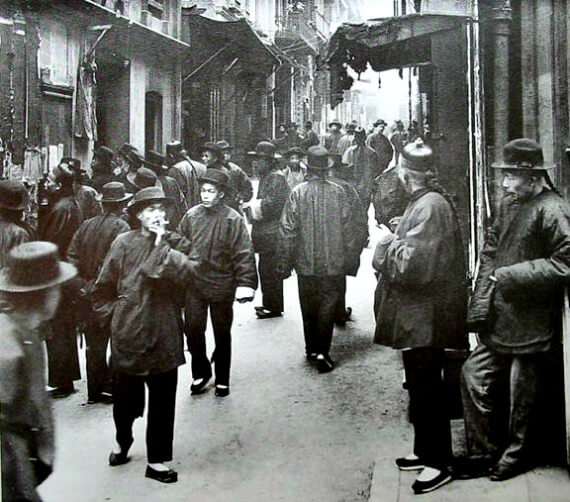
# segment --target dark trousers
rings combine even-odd
[[[208,310],[209,308],[215,342],[215,349],[213,359],[215,366],[216,384],[229,386],[231,359],[231,328],[233,320],[233,297],[218,301],[209,300],[199,293],[190,290],[186,295],[185,312],[185,329],[188,346],[191,356],[192,375],[194,379],[209,377],[212,373],[211,366],[207,355],[205,331],[206,332]]]
[[[163,373],[143,376],[124,373],[117,371],[113,371],[113,415],[116,431],[116,440],[123,450],[127,450],[133,442],[132,426],[135,419],[142,416],[145,406],[145,383],[148,390],[148,405],[146,435],[147,463],[160,463],[172,460],[175,407],[178,374],[176,369]]]
[[[110,330],[106,327],[100,327],[96,322],[88,321],[85,326],[84,333],[86,341],[86,362],[87,378],[88,398],[95,398],[102,392],[111,392],[111,374],[106,359],[107,346],[110,336]]]
[[[48,384],[52,387],[69,388],[73,386],[73,381],[81,378],[80,372],[75,318],[73,308],[71,304],[66,290],[62,288],[62,299],[54,317],[49,323],[50,335],[46,342],[48,358]]]
[[[334,318],[335,322],[341,322],[346,321],[346,303],[345,299],[346,293],[346,276],[343,276],[339,284],[339,296],[338,301],[336,305],[335,312],[335,316]]]
[[[466,361],[462,370],[461,388],[464,411],[467,446],[470,455],[480,457],[500,458],[501,463],[512,464],[525,460],[529,460],[527,455],[531,439],[529,431],[535,418],[537,398],[539,394],[542,354],[522,355],[518,356],[498,353],[484,344],[479,344]]]
[[[426,465],[440,470],[451,464],[452,456],[451,432],[445,397],[445,391],[442,373],[444,362],[444,350],[426,347],[406,350],[402,352],[405,372],[410,402],[410,419],[414,428],[414,452]]]
[[[299,275],[298,282],[300,304],[302,315],[305,340],[305,349],[307,354],[314,353],[329,354],[333,334],[335,313],[343,281],[346,276],[305,276]]]
[[[277,312],[284,312],[283,284],[283,279],[277,273],[277,252],[260,252],[258,269],[262,296],[262,305],[269,310]]]

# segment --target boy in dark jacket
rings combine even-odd
[[[233,319],[232,305],[235,298],[240,303],[252,300],[257,286],[257,274],[252,244],[243,218],[238,212],[223,203],[224,191],[228,185],[228,175],[219,169],[208,168],[205,176],[201,178],[201,195],[202,203],[190,209],[179,223],[178,232],[192,243],[189,253],[190,260],[199,262],[193,285],[187,290],[185,310],[187,340],[192,359],[193,382],[190,391],[196,395],[204,390],[212,376],[211,366],[206,353],[205,333],[209,308],[214,332],[215,344],[216,395],[222,397],[229,395],[229,386],[231,355],[231,327]]]

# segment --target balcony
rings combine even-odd
[[[313,15],[303,12],[291,12],[276,20],[278,28],[275,37],[277,42],[290,47],[293,43],[296,51],[297,49],[295,42],[300,40],[304,43],[297,48],[301,51],[304,49],[313,53],[317,53],[319,49],[319,45],[326,40],[326,34],[328,31],[328,24],[324,18],[318,13],[312,13]]]

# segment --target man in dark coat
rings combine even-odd
[[[223,154],[222,164],[227,169],[227,173],[229,177],[229,185],[233,194],[232,198],[224,201],[225,204],[242,213],[242,204],[250,201],[253,196],[253,186],[247,174],[242,168],[232,161],[233,147],[225,140],[219,140],[216,144],[221,150]]]
[[[0,269],[6,265],[10,250],[16,246],[23,243],[28,242],[33,239],[33,230],[27,226],[23,219],[23,214],[28,202],[28,193],[24,184],[18,181],[6,180],[0,180]]]
[[[116,445],[109,457],[109,465],[116,466],[129,462],[128,451],[133,442],[132,427],[134,420],[143,414],[145,406],[145,384],[148,390],[148,410],[146,439],[148,464],[144,476],[166,483],[177,482],[177,473],[165,464],[172,460],[177,373],[178,366],[184,364],[182,327],[178,287],[185,287],[192,278],[195,265],[187,259],[185,241],[176,234],[166,232],[165,207],[168,201],[160,187],[150,187],[140,191],[129,201],[128,210],[135,216],[140,228],[119,235],[113,243],[93,287],[92,296],[94,308],[104,322],[110,322],[111,334],[113,385],[113,415],[116,431]]]
[[[306,152],[311,146],[316,146],[320,144],[319,138],[317,134],[313,129],[313,124],[311,121],[307,121],[305,124],[304,136],[302,140],[301,145],[302,150]]]
[[[560,354],[559,330],[563,287],[570,278],[570,209],[566,201],[554,190],[547,171],[551,166],[545,166],[541,146],[528,138],[512,140],[504,148],[503,161],[492,166],[503,171],[504,210],[497,220],[483,251],[480,269],[468,317],[472,329],[480,334],[480,343],[465,362],[462,373],[462,387],[467,445],[470,461],[460,461],[457,466],[457,476],[464,477],[487,475],[495,482],[508,479],[532,467],[532,439],[537,439],[536,418],[546,369],[552,354]]]
[[[130,227],[121,217],[125,204],[133,195],[125,193],[124,185],[119,182],[111,182],[103,186],[100,200],[104,211],[103,215],[97,216],[84,221],[75,234],[68,249],[67,254],[68,261],[77,267],[82,284],[81,288],[82,312],[86,345],[86,359],[88,403],[105,402],[110,402],[111,386],[111,376],[106,360],[107,347],[110,336],[110,326],[99,324],[91,309],[91,292],[94,282],[113,241],[119,234],[129,231]]]
[[[76,335],[76,323],[74,303],[76,299],[76,290],[69,285],[62,290],[62,299],[55,315],[50,322],[51,332],[47,340],[48,366],[49,373],[48,382],[53,389],[52,394],[53,398],[66,397],[75,391],[73,381],[80,379],[80,371]],[[44,220],[40,222],[40,236],[42,240],[53,242],[57,245],[62,259],[66,258],[68,248],[73,236],[83,221],[83,216],[73,192],[74,173],[65,165],[60,163],[50,174],[49,178],[51,197],[49,208]]]
[[[378,225],[393,226],[395,219],[402,216],[408,204],[410,197],[399,178],[397,166],[393,165],[382,172],[374,181],[374,187],[372,197],[376,221]]]
[[[199,179],[201,175],[205,173],[206,166],[189,158],[179,141],[173,141],[166,146],[166,161],[168,168],[168,175],[176,180],[180,188],[186,199],[188,209],[200,203],[200,196]]]
[[[292,268],[296,270],[298,277],[299,296],[303,320],[306,356],[309,361],[317,361],[319,372],[328,372],[334,370],[334,364],[329,354],[333,335],[335,312],[345,276],[358,258],[350,220],[351,213],[348,195],[340,185],[328,179],[328,172],[332,164],[327,150],[321,146],[314,146],[308,150],[308,180],[293,189],[283,211],[279,229],[279,273],[284,277],[288,276]]]
[[[352,169],[353,177],[353,182],[363,205],[363,210],[367,213],[371,200],[371,196],[374,186],[374,180],[379,174],[376,152],[365,144],[366,138],[366,132],[362,127],[358,127],[355,132],[353,146],[349,147],[343,155],[342,161]]]
[[[293,189],[297,185],[305,180],[307,168],[303,160],[305,153],[300,147],[293,147],[285,152],[286,164],[283,170],[283,172],[287,180],[290,189]]]
[[[358,125],[355,121],[353,121],[346,125],[346,134],[342,135],[338,142],[337,147],[337,153],[342,155],[353,145],[355,141],[354,136],[355,138],[355,132]]]
[[[277,259],[279,221],[286,200],[289,195],[290,189],[284,174],[279,168],[278,160],[281,156],[277,153],[274,145],[269,142],[259,142],[255,151],[250,153],[255,159],[260,180],[256,199],[251,200],[247,207],[249,217],[252,222],[252,238],[255,252],[259,254],[259,274],[262,296],[262,305],[256,308],[256,314],[259,319],[264,319],[281,316],[284,310],[283,287],[283,279],[276,271]]]
[[[100,146],[94,151],[93,158],[91,163],[92,175],[90,180],[90,184],[97,192],[101,191],[103,185],[114,180],[113,167],[112,160],[113,162],[114,153],[111,149],[105,146]]]
[[[394,147],[395,157],[395,162],[398,166],[400,157],[404,147],[408,142],[408,137],[406,131],[405,131],[403,122],[401,120],[397,120],[395,124],[396,128],[390,136],[390,141]]]
[[[69,168],[73,173],[74,177],[73,189],[75,198],[82,212],[84,219],[88,219],[98,215],[102,214],[102,209],[98,199],[98,191],[89,185],[89,178],[85,170],[81,169],[81,160],[70,157],[63,157],[60,162],[65,168]]]
[[[466,268],[457,215],[451,199],[436,183],[431,149],[421,143],[408,145],[404,150],[399,172],[402,182],[412,197],[394,235],[385,225],[380,227],[379,246],[383,247],[378,265],[383,283],[375,339],[378,343],[402,350],[406,379],[410,400],[410,417],[415,433],[413,453],[395,461],[400,470],[423,469],[412,486],[415,493],[426,493],[450,481],[451,476],[448,468],[452,461],[451,434],[442,375],[445,349],[462,349],[466,347],[467,336],[464,330],[466,306]]]
[[[323,144],[326,149],[332,154],[336,154],[340,153],[338,147],[338,143],[342,135],[341,129],[343,124],[337,119],[335,119],[329,123],[329,130],[328,134],[324,137]]]
[[[392,145],[389,140],[384,134],[384,131],[387,124],[381,118],[374,123],[375,131],[367,137],[365,144],[376,152],[378,163],[378,172],[382,172],[387,169],[393,156],[394,151]]]
[[[257,274],[252,243],[243,217],[235,210],[224,204],[225,192],[229,179],[226,173],[218,169],[208,168],[206,175],[201,180],[201,193],[202,203],[189,210],[180,222],[178,233],[190,241],[189,259],[200,263],[196,269],[197,277],[186,293],[185,312],[187,342],[192,358],[192,370],[193,380],[190,391],[194,394],[201,393],[205,388],[212,375],[211,365],[206,352],[206,324],[209,309],[215,340],[214,354],[216,395],[222,397],[229,395],[231,355],[231,333],[234,299],[241,303],[252,300],[257,286]]]

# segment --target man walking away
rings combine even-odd
[[[192,161],[187,157],[186,152],[179,141],[172,141],[166,145],[166,162],[169,169],[168,175],[176,180],[186,199],[188,209],[200,203],[199,186],[199,177],[206,169],[204,165],[196,161]]]
[[[308,180],[293,189],[283,211],[279,229],[280,253],[278,270],[282,277],[288,276],[293,267],[297,271],[300,302],[303,320],[306,356],[309,361],[316,361],[320,372],[328,372],[334,370],[334,364],[330,356],[330,351],[333,333],[335,312],[345,276],[358,256],[355,243],[352,237],[350,215],[350,203],[344,188],[327,178],[331,164],[328,151],[319,145],[308,150]]]

